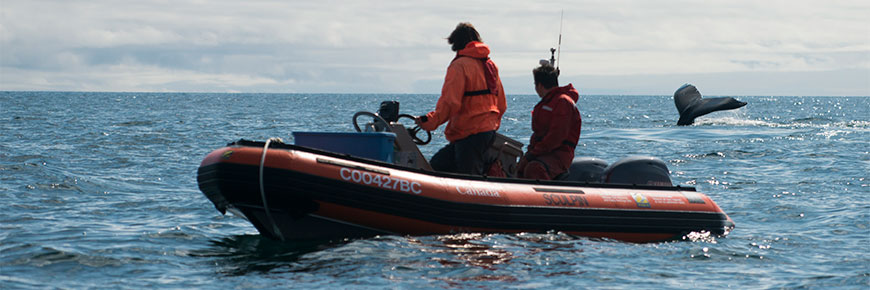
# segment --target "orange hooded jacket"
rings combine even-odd
[[[506,110],[505,94],[498,74],[497,67],[492,62],[490,71],[495,82],[495,88],[488,87],[485,71],[486,61],[481,60],[488,58],[491,49],[485,44],[480,42],[472,41],[463,49],[457,52],[457,56],[448,67],[440,98],[437,103],[435,110],[426,114],[421,126],[425,130],[432,131],[445,122],[449,122],[445,129],[445,137],[450,142],[463,139],[473,134],[497,130],[502,116]],[[476,92],[481,91],[490,89],[489,93],[465,96],[467,92]]]

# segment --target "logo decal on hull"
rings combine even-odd
[[[228,151],[223,152],[222,157],[224,159],[229,159],[234,152],[235,151],[230,150],[226,150]]]
[[[645,208],[650,208],[651,206],[648,200],[645,196],[640,193],[635,193],[633,192],[629,194],[633,197],[633,198],[638,207]]]

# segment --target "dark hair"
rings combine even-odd
[[[559,86],[558,83],[559,70],[550,65],[542,65],[534,69],[533,70],[534,81],[536,84],[540,83],[547,89]]]
[[[460,22],[456,27],[447,39],[448,43],[452,45],[452,51],[458,51],[465,48],[467,44],[473,41],[477,41],[482,42],[479,34],[476,30],[471,23],[465,22]]]

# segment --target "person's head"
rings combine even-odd
[[[535,87],[536,91],[540,97],[544,97],[550,90],[558,86],[558,82],[559,70],[550,65],[542,65],[534,69],[533,68],[533,72]]]
[[[447,39],[448,43],[452,45],[452,51],[458,51],[464,49],[469,42],[475,41],[482,42],[479,34],[476,30],[471,23],[465,22],[460,22],[456,27]]]

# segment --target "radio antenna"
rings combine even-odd
[[[560,29],[558,43],[558,54],[556,60],[556,64],[555,66],[558,72],[559,64],[558,66],[558,62],[560,59],[561,48],[562,30],[563,24],[564,8],[561,12],[560,17]]]
[[[555,67],[557,72],[559,67],[558,62],[560,57],[561,49],[561,43],[563,23],[564,9],[562,9],[560,17],[560,26],[558,42],[558,56],[557,53],[557,48],[550,48],[551,56],[549,61],[549,65]],[[546,59],[541,60],[542,65],[547,63]]]

